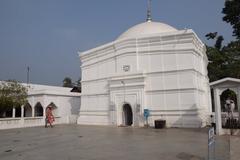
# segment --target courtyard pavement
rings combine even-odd
[[[3,160],[202,160],[207,159],[207,129],[164,129],[142,128],[120,127],[96,126],[66,125],[59,125],[52,128],[39,127],[5,130],[0,130],[0,159]],[[216,154],[218,154],[218,160],[227,160],[230,154],[229,149],[230,145],[229,136],[218,137]],[[235,143],[232,148],[236,150],[231,152],[236,154],[233,156],[239,160],[239,153],[240,143]],[[233,141],[239,142],[240,138],[236,137],[238,139]]]

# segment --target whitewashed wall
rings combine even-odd
[[[30,84],[28,86],[28,103],[30,104],[32,111],[28,110],[26,114],[27,118],[23,116],[23,110],[24,106],[22,106],[22,113],[21,117],[5,118],[1,118],[0,121],[0,129],[18,128],[27,127],[40,126],[44,126],[45,124],[45,111],[48,106],[52,103],[57,107],[57,108],[53,110],[53,113],[55,117],[55,121],[54,124],[64,124],[77,123],[77,119],[79,114],[79,107],[81,104],[81,94],[79,93],[74,93],[70,92],[71,88],[60,87],[40,85]],[[43,108],[43,116],[37,118],[35,114],[34,116],[35,111],[35,107],[39,102]],[[27,84],[22,84],[25,85]]]
[[[181,127],[200,127],[205,125],[210,109],[210,97],[207,73],[207,58],[205,52],[205,47],[192,30],[183,30],[174,32],[141,37],[132,39],[128,39],[118,40],[113,42],[85,52],[80,54],[80,58],[82,62],[82,103],[80,109],[80,115],[78,119],[79,124],[121,125],[122,121],[121,113],[124,101],[131,105],[134,112],[136,106],[140,106],[140,111],[133,116],[139,121],[133,124],[144,125],[143,114],[144,107],[150,109],[150,125],[154,125],[154,120],[161,118],[166,119],[168,126]],[[123,71],[124,66],[130,67],[128,72]],[[135,97],[134,101],[131,97]]]

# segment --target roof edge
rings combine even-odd
[[[228,77],[221,79],[210,83],[210,86],[214,86],[227,81],[232,81],[233,82],[240,83],[240,79]]]

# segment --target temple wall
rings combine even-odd
[[[207,60],[204,46],[192,30],[187,30],[186,32],[178,31],[169,35],[157,35],[135,39],[118,40],[83,53],[80,57],[82,64],[83,81],[82,82],[82,101],[78,123],[83,124],[116,125],[122,125],[123,121],[122,112],[123,103],[127,103],[131,105],[133,113],[134,126],[138,125],[140,126],[144,124],[143,109],[150,109],[150,114],[149,121],[150,125],[154,125],[154,120],[161,118],[166,119],[168,127],[201,127],[206,124],[205,120],[209,113],[209,92],[207,72]]]

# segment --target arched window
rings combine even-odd
[[[14,109],[16,109],[15,113],[15,117],[21,117],[21,106],[19,106]]]
[[[13,109],[12,108],[8,108],[5,113],[5,117],[8,118],[12,117],[13,111]]]
[[[24,105],[24,117],[32,117],[32,108],[30,104],[28,103]]]
[[[35,117],[39,117],[43,116],[43,108],[40,102],[38,102],[35,106]]]

